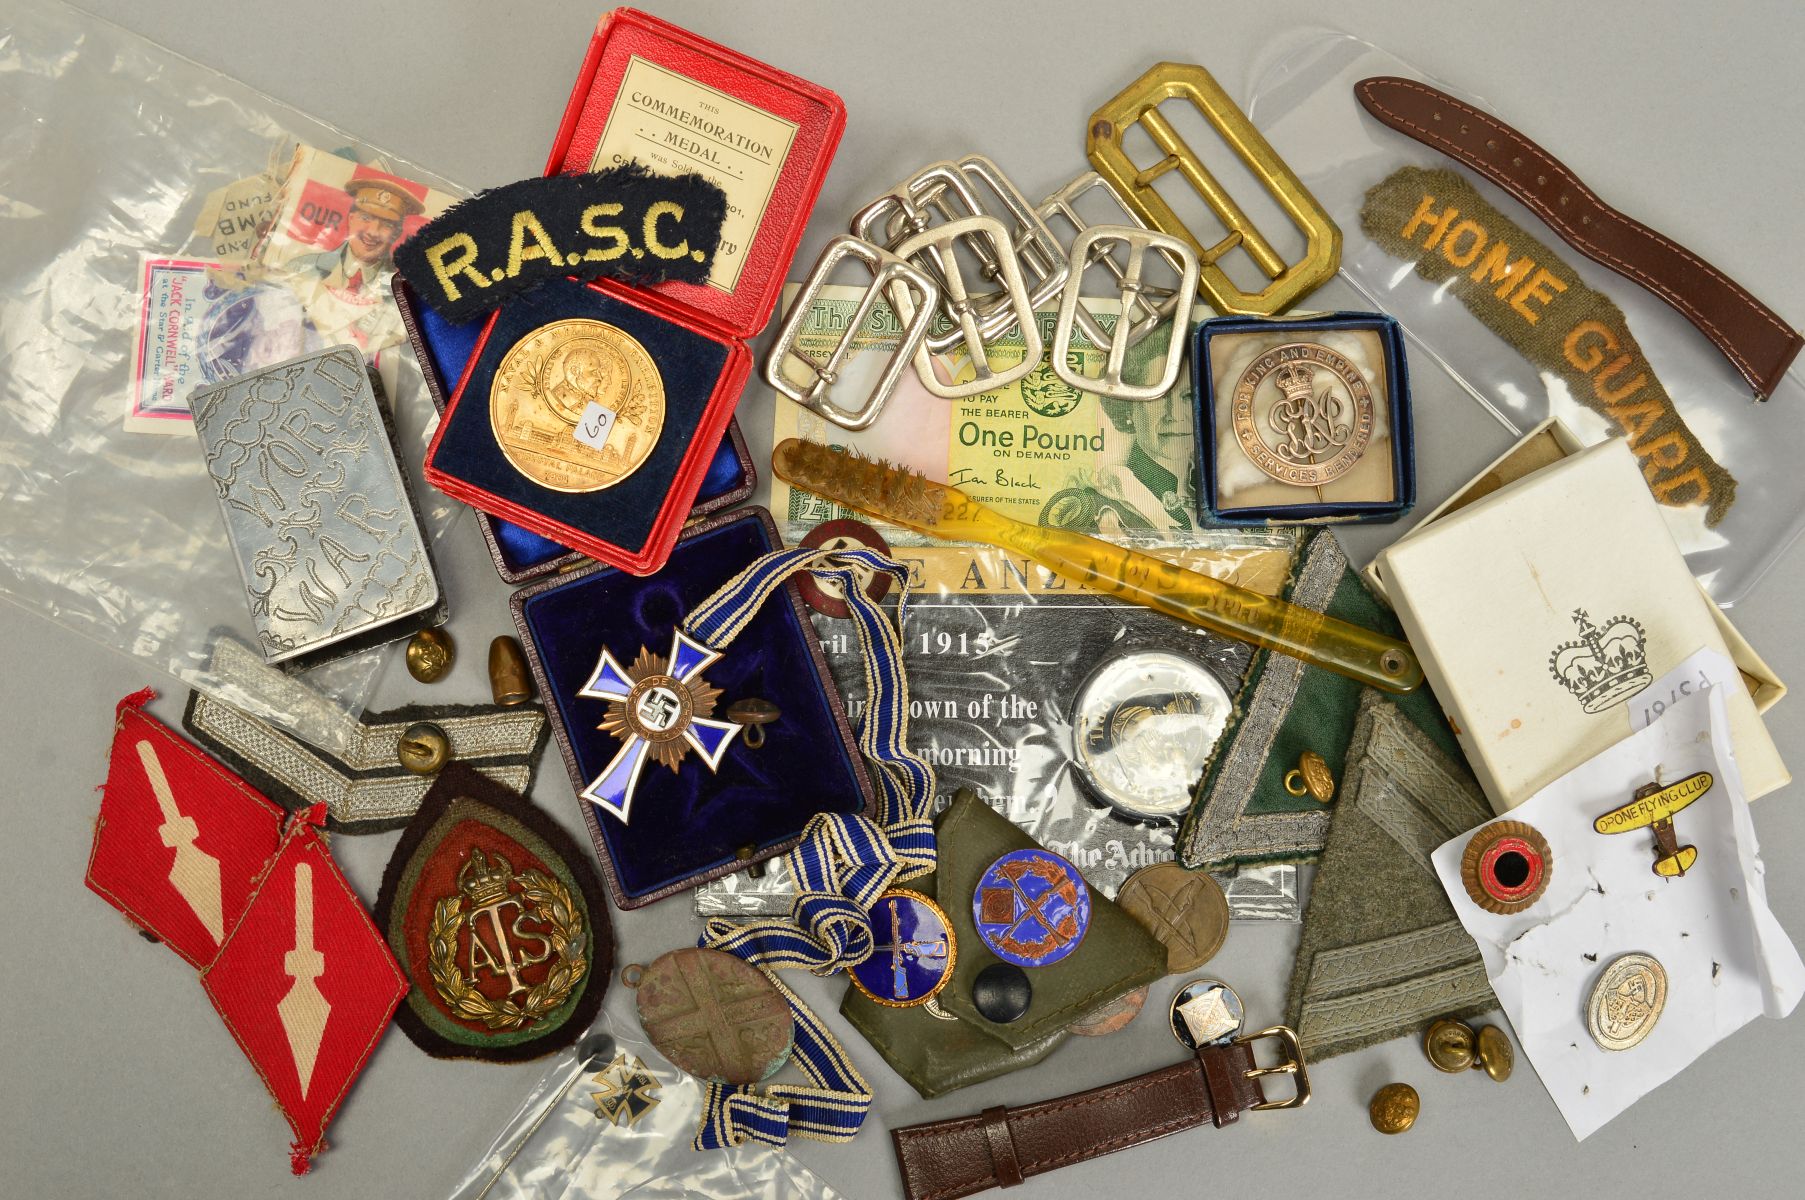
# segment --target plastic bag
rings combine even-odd
[[[330,725],[289,710],[253,680],[222,680],[208,665],[217,633],[251,634],[246,593],[183,401],[193,387],[335,341],[356,340],[382,376],[404,463],[418,465],[434,416],[416,365],[399,343],[399,322],[381,273],[349,282],[326,266],[346,239],[355,200],[346,183],[389,181],[367,207],[396,215],[389,232],[401,237],[421,219],[421,198],[450,200],[459,190],[410,164],[387,158],[332,127],[97,18],[56,4],[16,7],[0,35],[0,106],[11,116],[0,136],[0,355],[9,365],[0,376],[0,596],[331,749]],[[360,713],[390,649],[381,647],[316,669],[305,677],[345,712]],[[461,509],[414,479],[428,537],[439,541]]]
[[[702,1153],[691,1148],[706,1097],[704,1085],[669,1063],[644,1041],[625,989],[615,989],[602,1016],[573,1048],[552,1059],[546,1073],[492,1145],[453,1190],[448,1200],[838,1200],[839,1194],[787,1152],[757,1143]]]
[[[1072,861],[1098,890],[1111,898],[1134,870],[1173,858],[1177,821],[1187,806],[1194,778],[1183,782],[1173,817],[1138,821],[1121,814],[1080,777],[1074,708],[1081,686],[1099,664],[1144,651],[1163,652],[1200,667],[1218,682],[1223,712],[1235,696],[1253,653],[1251,646],[1076,587],[1030,562],[991,547],[937,544],[894,547],[894,555],[911,568],[910,593],[903,625],[904,663],[911,691],[910,748],[935,764],[942,808],[960,787],[969,787],[1041,843]],[[1278,592],[1289,570],[1295,543],[1287,530],[1199,532],[1199,544],[1158,551],[1189,566],[1267,592]],[[1297,867],[1279,864],[1220,876],[1235,919],[1299,920]],[[785,915],[794,895],[780,859],[760,880],[736,873],[697,890],[697,911],[704,916]],[[847,622],[816,614],[815,627],[849,712],[856,715],[865,695],[864,668]]]
[[[1353,96],[1353,83],[1370,76],[1391,75],[1423,80],[1457,97],[1463,94],[1366,41],[1339,33],[1312,31],[1281,47],[1254,77],[1247,112],[1342,228],[1344,245],[1340,274],[1372,305],[1397,317],[1420,351],[1440,362],[1470,394],[1508,428],[1521,435],[1550,415],[1558,418],[1590,445],[1621,432],[1614,423],[1576,399],[1558,375],[1540,369],[1479,320],[1446,285],[1424,279],[1362,230],[1361,213],[1368,191],[1406,165],[1453,170],[1473,185],[1482,198],[1552,250],[1578,279],[1615,303],[1693,436],[1738,481],[1738,496],[1715,525],[1708,525],[1703,505],[1661,508],[1692,569],[1719,605],[1728,606],[1747,593],[1805,526],[1805,476],[1796,469],[1805,453],[1805,427],[1794,416],[1805,400],[1805,369],[1795,365],[1766,404],[1754,403],[1741,376],[1700,332],[1653,294],[1573,250],[1528,210],[1468,169],[1367,116]],[[1511,115],[1465,97],[1508,123]]]

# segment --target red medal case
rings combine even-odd
[[[737,104],[763,115],[752,118],[787,133],[787,145],[770,175],[760,218],[743,243],[735,242],[731,284],[669,282],[641,289],[606,280],[585,285],[601,299],[636,310],[651,322],[686,333],[673,341],[695,346],[697,336],[724,349],[724,358],[649,529],[624,520],[619,484],[572,503],[570,496],[545,491],[546,506],[560,509],[557,516],[459,475],[459,454],[440,452],[470,391],[469,404],[487,408],[481,368],[486,344],[508,307],[491,316],[427,453],[424,474],[433,485],[457,499],[634,574],[653,574],[667,560],[751,370],[750,338],[763,328],[771,314],[844,127],[845,106],[833,93],[634,9],[616,9],[599,22],[553,147],[545,173],[590,171],[629,76],[667,80],[673,88],[720,94],[723,108]],[[684,111],[676,121],[643,104],[622,120],[643,116],[646,129],[663,130],[666,140],[721,163],[723,173],[739,178],[725,162],[742,144],[768,150],[703,113]],[[660,358],[658,345],[646,347],[667,374],[677,366]],[[611,524],[634,525],[623,535],[609,529]],[[460,423],[468,438],[475,422]]]

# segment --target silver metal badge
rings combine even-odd
[[[921,349],[940,300],[940,289],[926,273],[886,250],[847,234],[829,241],[794,300],[765,362],[765,379],[776,391],[843,429],[858,430],[873,424],[902,374]],[[901,326],[901,338],[862,403],[852,409],[827,399],[854,344],[879,301],[886,302]],[[846,316],[824,360],[817,354],[833,332],[813,329],[815,300],[839,265],[850,258],[864,264],[874,277],[851,314]],[[793,377],[797,370],[809,379],[805,386]]]

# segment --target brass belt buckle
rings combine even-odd
[[[1279,1101],[1265,1101],[1252,1107],[1253,1111],[1300,1108],[1309,1100],[1311,1091],[1300,1042],[1295,1031],[1286,1026],[1273,1026],[1254,1033],[1237,1037],[1235,1042],[1249,1044],[1269,1037],[1280,1042],[1285,1051],[1285,1059],[1271,1067],[1256,1067],[1244,1073],[1249,1079],[1278,1074],[1288,1074],[1294,1078],[1295,1094],[1290,1099]]]
[[[1186,242],[1167,234],[1123,226],[1091,225],[1081,230],[1069,249],[1073,263],[1086,264],[1095,258],[1109,263],[1119,274],[1121,313],[1109,338],[1091,337],[1095,345],[1107,347],[1106,360],[1100,375],[1089,377],[1072,368],[1068,357],[1075,319],[1081,310],[1082,268],[1072,271],[1063,290],[1050,353],[1052,368],[1059,378],[1075,388],[1122,401],[1147,401],[1163,397],[1177,381],[1185,346],[1191,295],[1195,294],[1200,273],[1198,258]],[[1163,368],[1158,377],[1146,385],[1125,382],[1122,372],[1126,352],[1133,340],[1133,313],[1140,307],[1149,307],[1155,320],[1168,313],[1173,314]],[[1143,297],[1142,269],[1149,249],[1179,262],[1180,286],[1164,303],[1150,305]],[[1108,248],[1113,243],[1127,246],[1126,265],[1119,267]]]
[[[956,344],[962,342],[976,372],[974,380],[961,384],[940,383],[929,357],[932,339],[917,349],[914,362],[923,386],[932,394],[948,399],[959,399],[1002,387],[1026,376],[1039,364],[1044,345],[1010,236],[1001,221],[990,215],[969,216],[921,231],[896,245],[895,255],[912,261],[931,250],[944,271],[941,310],[954,322]],[[962,238],[979,261],[996,262],[1005,302],[1003,329],[1018,325],[1023,341],[1022,362],[998,372],[992,368],[988,353],[996,338],[986,336],[981,327],[978,304],[968,290],[954,248]]]
[[[1158,230],[1187,240],[1201,261],[1200,292],[1222,313],[1269,316],[1282,312],[1333,275],[1339,265],[1341,234],[1332,219],[1211,75],[1199,66],[1162,62],[1092,114],[1087,135],[1087,154],[1093,166],[1138,217]],[[1306,252],[1299,261],[1288,265],[1157,109],[1163,101],[1174,98],[1188,100],[1220,135],[1307,238]],[[1191,185],[1229,232],[1220,242],[1206,248],[1151,185],[1173,168]],[[1216,263],[1235,247],[1242,247],[1272,282],[1259,292],[1246,293]],[[1165,157],[1144,169],[1137,167],[1123,149],[1124,135],[1139,123]]]
[[[993,161],[982,155],[970,155],[956,162],[945,161],[929,165],[859,211],[850,226],[853,235],[897,253],[902,242],[945,224],[981,215],[999,220],[1007,236],[1003,246],[993,248],[983,239],[967,239],[966,249],[978,259],[982,274],[998,291],[967,290],[978,314],[980,332],[987,341],[1003,334],[1018,317],[1002,280],[1003,260],[1013,260],[1028,289],[1031,312],[1050,303],[1064,285],[1068,272],[1068,259],[1053,235],[1016,187]],[[947,265],[944,258],[952,252],[949,242],[925,244],[915,263],[942,285],[944,307]],[[955,327],[929,336],[928,349],[940,354],[959,345],[964,338],[949,310],[944,312]]]
[[[1074,237],[1094,226],[1079,213],[1078,202],[1089,193],[1099,190],[1125,219],[1121,224],[1152,230],[1115,192],[1096,172],[1087,170],[1047,197],[1035,210],[1050,231],[1057,219],[1071,226]],[[1170,308],[1166,304],[1177,292],[1162,286],[1143,284],[1137,299],[1145,314],[1134,319],[1130,327],[1129,344],[1133,345],[1159,324]],[[1072,273],[1081,276],[1093,265],[1100,263],[1113,275],[1119,286],[1124,279],[1124,268],[1105,247],[1099,247],[1093,261],[1082,261],[1068,252]],[[1103,346],[1111,338],[1082,303],[1075,314],[1078,326],[1095,345]],[[1183,273],[1182,260],[1168,257],[1167,261],[1177,275]]]
[[[764,378],[775,390],[841,428],[860,431],[874,422],[903,372],[921,349],[938,304],[940,292],[934,281],[907,261],[856,237],[841,234],[828,243],[794,300],[766,360]],[[865,400],[854,409],[831,402],[827,396],[871,311],[881,299],[886,300],[902,326],[900,341]],[[867,266],[874,278],[843,326],[843,333],[823,362],[805,351],[799,343],[814,301],[840,263],[850,257]],[[793,361],[810,377],[806,386],[795,381],[787,371]]]

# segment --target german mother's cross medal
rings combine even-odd
[[[1009,852],[998,859],[983,873],[972,899],[974,920],[981,939],[1001,960],[1023,967],[1041,967],[1060,961],[1076,950],[1088,929],[1091,913],[1089,888],[1075,867],[1065,859],[1044,849],[1032,848]]]
[[[324,820],[324,806],[318,806],[292,825],[258,882],[246,908],[202,978],[203,988],[292,1127],[291,1170],[300,1175],[323,1146],[327,1127],[408,990],[408,981],[356,895],[340,872],[312,820]]]
[[[1288,343],[1261,354],[1245,370],[1231,393],[1231,414],[1235,437],[1250,461],[1269,477],[1284,483],[1308,487],[1322,486],[1349,472],[1363,454],[1374,430],[1374,410],[1370,387],[1361,372],[1346,357],[1319,343]]]
[[[930,1001],[950,979],[956,959],[956,944],[946,915],[935,903],[914,892],[900,889],[882,894],[869,912],[873,943],[871,956],[848,969],[854,986],[877,1004],[893,1007],[912,1007]]]
[[[1655,859],[1652,870],[1664,878],[1682,877],[1697,861],[1697,847],[1679,844],[1674,822],[1676,815],[1710,790],[1714,780],[1709,772],[1698,772],[1670,785],[1649,784],[1638,789],[1630,802],[1598,817],[1594,822],[1595,831],[1602,834],[1614,834],[1648,828],[1655,838]]]
[[[702,679],[700,673],[723,656],[676,629],[669,655],[662,658],[643,648],[631,667],[624,669],[605,647],[589,680],[578,691],[578,696],[609,701],[608,713],[598,728],[622,740],[622,747],[601,774],[579,794],[605,812],[627,825],[635,787],[648,757],[675,772],[685,756],[693,750],[711,771],[715,771],[734,736],[744,727],[734,722],[710,719],[721,692]]]
[[[702,1080],[738,1085],[758,1083],[775,1073],[790,1056],[795,1023],[787,1000],[769,974],[723,951],[691,947],[668,952],[646,967],[630,966],[623,971],[623,982],[636,989],[636,1006],[648,1039],[673,1065]]]
[[[662,378],[651,356],[633,336],[606,322],[583,318],[554,321],[526,336],[507,351],[495,373],[490,395],[491,427],[507,461],[534,483],[558,492],[583,493],[609,488],[637,471],[651,455],[664,424],[666,404]]]
[[[146,691],[127,698],[119,703],[110,762],[86,876],[87,886],[197,969],[212,961],[249,901],[255,880],[279,845],[283,812],[213,759],[140,710],[152,694]]]
[[[610,973],[611,938],[599,880],[587,856],[555,822],[523,798],[465,766],[453,763],[440,773],[390,859],[376,904],[375,919],[413,986],[397,1019],[411,1040],[435,1057],[520,1061],[541,1056],[573,1043],[597,1013]]]

